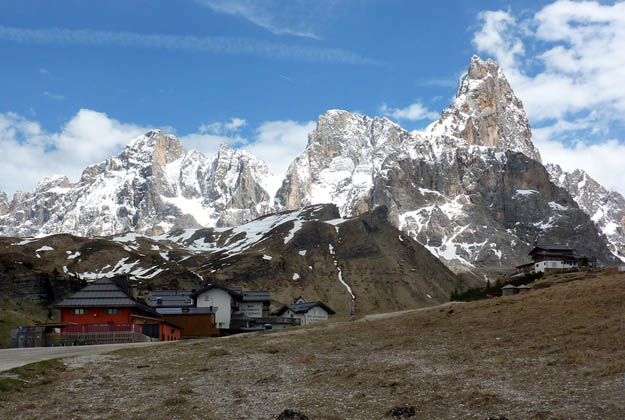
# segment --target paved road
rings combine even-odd
[[[168,342],[145,342],[140,343],[130,343],[112,344],[79,346],[57,347],[16,348],[18,349],[0,349],[0,372],[31,363],[50,359],[90,355],[101,354],[124,348],[135,347],[163,344]]]

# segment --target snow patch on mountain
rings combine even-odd
[[[599,231],[605,235],[610,245],[610,250],[617,257],[625,263],[625,198],[617,192],[607,190],[582,170],[577,169],[571,172],[564,171],[559,165],[547,164],[546,168],[553,183],[564,189],[570,194],[581,209],[590,216]]]
[[[70,233],[81,236],[103,236],[131,231],[147,234],[158,234],[182,227],[205,227],[237,225],[272,211],[271,198],[266,189],[276,180],[266,165],[247,151],[230,149],[223,144],[213,160],[194,150],[186,152],[177,138],[157,130],[152,130],[130,142],[120,154],[85,169],[79,181],[73,184],[65,176],[52,176],[41,181],[33,193],[16,193],[6,209],[3,196],[0,211],[0,234],[7,236],[42,236],[59,233]]]

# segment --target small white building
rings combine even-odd
[[[532,262],[517,266],[517,274],[524,274],[540,272],[544,272],[577,268],[581,259],[579,256],[575,255],[575,250],[567,246],[553,245],[546,245],[544,246],[535,246],[528,255],[532,258]]]
[[[625,272],[625,265],[619,265],[618,268],[618,272]]]
[[[322,302],[316,301],[318,302],[308,302],[289,304],[272,313],[273,316],[289,318],[300,319],[301,325],[305,325],[329,319],[329,315],[335,314],[335,311],[334,311]],[[300,298],[297,300],[301,302]]]
[[[219,286],[212,285],[204,288],[194,293],[193,297],[195,298],[197,308],[207,308],[212,307],[215,311],[215,324],[218,329],[229,329],[233,310],[236,310],[237,306],[237,302],[240,296],[237,292],[227,288]]]

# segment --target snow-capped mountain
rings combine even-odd
[[[531,129],[520,99],[516,97],[498,64],[475,56],[460,81],[455,100],[424,132],[409,132],[386,118],[374,118],[333,109],[320,116],[316,128],[309,135],[307,147],[291,164],[274,199],[268,182],[273,178],[264,163],[246,151],[221,147],[216,157],[209,158],[196,151],[186,152],[176,138],[154,130],[132,141],[120,154],[87,168],[76,184],[61,176],[46,178],[33,193],[16,193],[11,201],[0,193],[0,234],[6,236],[39,236],[65,232],[83,236],[100,236],[130,231],[154,235],[189,227],[236,226],[272,211],[295,210],[313,204],[334,203],[343,217],[359,216],[384,204],[389,210],[389,220],[456,271],[477,278],[502,275],[516,265],[527,262],[527,253],[536,242],[567,244],[582,255],[595,256],[603,263],[613,263],[613,252],[623,256],[623,197],[607,191],[586,176],[588,188],[582,188],[577,175],[567,175],[542,165],[539,154],[531,140]]]
[[[468,73],[461,79],[455,102],[424,132],[408,132],[386,118],[374,118],[333,110],[320,117],[316,128],[309,136],[307,148],[292,164],[276,197],[277,208],[291,209],[322,202],[332,202],[338,205],[343,216],[357,215],[379,205],[388,206],[394,224],[424,245],[456,271],[483,275],[504,271],[527,260],[527,253],[537,241],[568,244],[580,253],[599,257],[600,261],[608,262],[611,256],[604,240],[600,238],[595,226],[567,192],[552,183],[531,140],[531,130],[521,102],[514,94],[499,66],[493,61],[473,56]]]
[[[232,150],[223,145],[213,160],[196,151],[186,152],[176,137],[154,130],[131,141],[121,153],[101,163],[87,167],[78,182],[73,185],[65,176],[52,176],[41,181],[33,193],[16,193],[4,215],[0,217],[0,232],[5,236],[39,236],[60,233],[71,233],[81,236],[103,236],[128,231],[158,234],[180,227],[232,226],[250,220],[268,212],[271,207],[269,195],[263,183],[271,176],[267,166],[248,152],[241,150]],[[3,207],[0,196],[0,216]]]
[[[625,263],[625,198],[619,193],[607,190],[582,170],[577,169],[571,172],[563,171],[559,165],[547,164],[546,167],[554,183],[568,191],[582,210],[586,212],[597,226],[600,232],[606,235],[612,252]]]

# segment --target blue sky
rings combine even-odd
[[[177,134],[187,146],[212,154],[221,141],[251,149],[279,173],[305,145],[306,137],[318,115],[335,107],[374,116],[384,114],[408,129],[424,129],[452,100],[458,79],[474,53],[498,59],[527,109],[544,160],[558,160],[567,170],[582,166],[608,187],[623,191],[624,172],[618,172],[618,153],[625,153],[623,121],[625,98],[623,88],[606,89],[622,75],[624,50],[619,45],[625,26],[623,2],[524,1],[522,7],[507,1],[441,2],[336,0],[332,1],[160,0],[108,1],[0,1],[0,144],[6,152],[0,173],[0,191],[32,190],[41,177],[60,172],[76,180],[85,165],[97,162],[120,150],[130,138],[153,126]],[[594,153],[599,164],[588,164],[589,153]],[[28,176],[14,176],[26,167]]]

